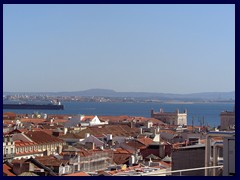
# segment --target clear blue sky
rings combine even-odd
[[[75,91],[96,88],[112,89],[117,91],[178,93],[213,92],[235,91],[235,5],[160,5],[4,5],[3,12],[3,90],[17,92],[44,92]]]

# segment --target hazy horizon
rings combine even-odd
[[[226,92],[220,91],[214,91],[216,92],[210,91],[201,92],[185,93],[179,93],[163,92],[148,92],[144,91],[146,92],[140,91],[117,91],[113,89],[103,89],[97,88],[94,88],[90,89],[81,90],[65,91],[36,91],[32,92],[26,91],[3,91],[3,93],[52,93],[69,92],[77,92],[93,90],[98,90],[102,91],[100,90],[109,91],[107,90],[113,91],[119,93],[123,93],[127,92],[132,93],[156,93],[173,94],[187,94],[208,93],[228,93],[235,92],[235,90],[229,91],[224,91]]]
[[[165,93],[183,94],[207,92],[231,92],[235,90],[235,6],[231,4],[166,4],[114,5],[66,4],[58,5],[49,4],[45,5],[13,4],[3,4],[3,92],[65,92],[82,91],[90,89],[110,89],[120,92],[142,92]]]

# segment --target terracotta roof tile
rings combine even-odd
[[[90,121],[96,116],[83,116],[85,117],[81,120],[84,122],[85,121]]]
[[[46,121],[45,119],[31,118],[21,118],[20,121],[23,122],[30,122],[35,124],[39,124],[42,123]]]
[[[131,140],[125,143],[126,144],[131,147],[139,149],[143,149],[147,147],[147,146],[143,144],[136,140]]]
[[[63,140],[48,134],[46,132],[42,131],[30,131],[24,134],[29,137],[32,140],[38,144],[53,143],[57,143],[64,142]]]
[[[52,122],[57,123],[65,123],[69,121],[66,119],[56,119]]]
[[[107,134],[112,134],[114,138],[114,136],[123,136],[127,137],[131,136],[135,136],[139,133],[139,129],[135,128],[131,128],[130,126],[126,125],[101,125],[103,126],[99,126],[89,127],[83,130],[76,134],[70,134],[62,135],[61,138],[74,138],[74,137],[78,139],[81,138],[81,139],[84,138],[86,133],[90,133],[90,134],[95,136],[96,137],[102,137]]]
[[[116,148],[114,153],[118,154],[116,153],[125,154],[130,154],[129,151],[126,150],[121,148]]]
[[[70,161],[66,160],[60,160],[52,156],[41,156],[43,157],[37,156],[35,159],[44,165],[48,167],[54,166],[58,166],[56,167],[63,165],[61,164],[66,164]]]
[[[3,174],[7,175],[8,176],[17,176],[11,172],[11,170],[12,168],[5,164],[3,164]]]
[[[85,172],[78,172],[76,173],[75,173],[64,175],[65,176],[91,176]]]
[[[154,141],[150,138],[145,137],[143,138],[139,138],[136,140],[143,144],[147,146],[153,142]]]
[[[131,155],[132,154],[126,154],[118,153],[114,153],[113,160],[115,163],[119,165],[120,164],[127,164]]]
[[[30,146],[37,145],[37,143],[33,142],[27,142],[19,141],[15,141],[15,145],[16,147],[23,146]]]

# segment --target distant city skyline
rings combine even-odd
[[[228,4],[188,5],[168,5],[164,4],[144,5],[67,5],[31,5],[21,4],[17,5],[5,4],[3,8],[3,92],[52,92],[79,91],[91,89],[110,89],[119,92],[145,92],[176,93],[181,94],[207,92],[230,92],[235,90],[235,6]]]

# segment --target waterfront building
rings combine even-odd
[[[160,120],[165,123],[172,125],[187,125],[187,110],[183,110],[185,111],[182,113],[179,112],[179,109],[178,109],[174,112],[164,112],[161,108],[159,112],[154,112],[153,108],[151,111],[151,117]]]
[[[220,116],[221,122],[220,130],[234,130],[235,128],[235,110],[233,111],[225,111],[221,112]]]

